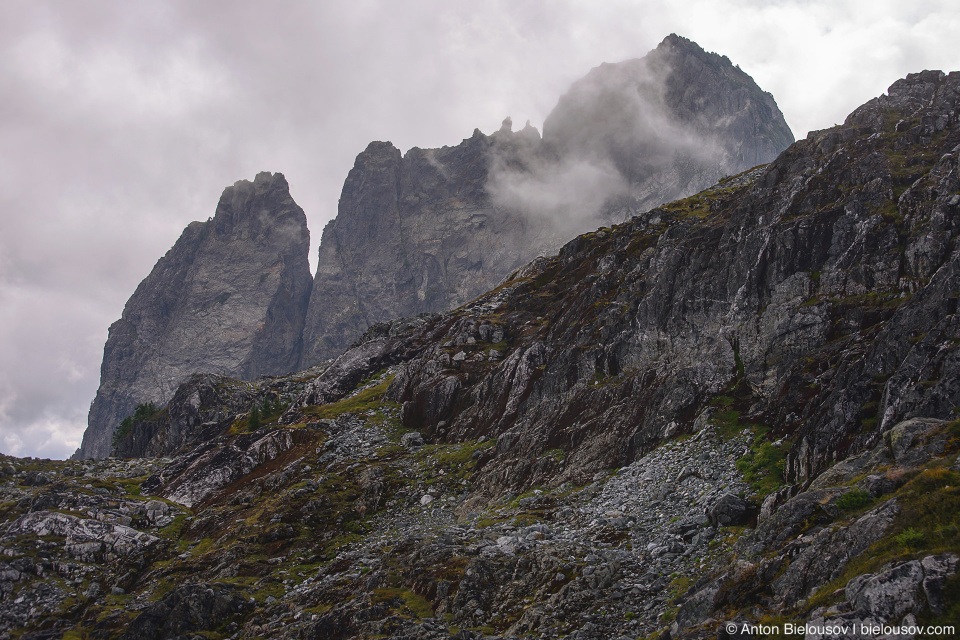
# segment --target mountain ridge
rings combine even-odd
[[[768,161],[793,137],[773,99],[724,57],[706,52],[690,40],[671,35],[645,58],[599,67],[567,92],[546,121],[551,124],[546,140],[530,125],[514,133],[509,118],[489,137],[477,130],[457,146],[401,152],[388,142],[372,142],[358,157],[344,184],[337,217],[325,226],[318,251],[318,266],[311,284],[304,284],[305,221],[287,235],[290,247],[279,246],[286,234],[277,229],[268,255],[244,232],[265,238],[269,235],[255,222],[252,207],[279,220],[292,210],[302,216],[281,174],[261,173],[252,184],[242,180],[224,191],[212,222],[192,224],[135,292],[105,345],[101,382],[77,457],[108,455],[114,429],[142,403],[167,403],[180,383],[199,372],[253,379],[262,374],[281,374],[338,356],[372,325],[399,317],[440,312],[464,304],[537,256],[550,254],[571,236],[709,186],[722,175],[739,172],[758,159]],[[246,251],[267,261],[281,255],[275,300],[261,300],[258,288],[274,266],[257,269],[244,264]],[[237,232],[235,251],[205,239],[226,237],[243,218],[251,228]],[[617,122],[607,122],[600,112],[612,102],[619,105]],[[598,68],[615,79],[605,83],[591,79]],[[256,321],[254,308],[266,313]]]
[[[645,58],[598,67],[570,88],[547,118],[543,140],[530,123],[515,133],[508,117],[500,130],[487,137],[478,130],[458,146],[429,150],[413,148],[403,155],[389,143],[374,142],[360,154],[344,185],[337,217],[325,227],[300,363],[302,367],[338,355],[372,323],[453,308],[497,285],[504,277],[533,258],[555,252],[569,237],[711,185],[719,178],[773,159],[793,138],[774,100],[727,59],[707,52],[689,40],[671,34]],[[619,70],[616,82],[587,82],[598,69]],[[612,99],[621,105],[616,123],[598,114]],[[662,106],[658,93],[676,94]],[[710,155],[693,149],[710,145]],[[647,118],[665,126],[649,127]],[[654,73],[656,80],[640,82]]]

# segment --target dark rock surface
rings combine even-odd
[[[112,325],[104,351],[100,387],[89,414],[87,430],[77,458],[108,456],[115,427],[141,403],[153,402],[161,406],[171,398],[179,385],[196,372],[209,372],[251,380],[260,375],[286,373],[297,367],[304,316],[311,288],[308,260],[309,236],[304,213],[291,197],[283,175],[263,172],[252,182],[243,180],[225,189],[212,220],[190,223],[172,249],[158,263],[127,302],[121,319]]]
[[[626,463],[664,438],[690,430],[710,398],[722,393],[730,410],[718,414],[764,421],[789,448],[785,473],[792,483],[812,479],[834,462],[874,446],[895,424],[912,417],[949,419],[960,400],[955,293],[960,287],[960,262],[954,249],[944,250],[925,273],[912,271],[909,250],[936,235],[950,248],[957,233],[960,75],[926,71],[893,84],[889,94],[858,109],[842,127],[811,134],[752,176],[752,185],[716,189],[640,215],[621,225],[576,238],[555,257],[537,263],[494,292],[427,325],[412,340],[423,352],[405,363],[387,395],[404,404],[404,423],[431,432],[440,421],[448,423],[443,440],[510,435],[509,456],[495,456],[484,469],[494,491],[542,483],[582,482],[601,469]],[[555,447],[571,450],[571,463],[559,473],[536,462],[538,454]],[[494,331],[505,338],[495,346],[482,337]],[[930,94],[924,102],[913,96],[920,89]],[[918,131],[916,136],[899,134],[897,127]]]
[[[486,137],[479,131],[456,147],[423,150],[413,148],[405,156],[389,142],[373,142],[358,157],[344,184],[337,217],[324,228],[319,251],[319,260],[304,331],[303,367],[340,354],[370,326],[390,319],[451,309],[496,286],[504,276],[542,252],[548,252],[559,243],[519,214],[494,207],[486,191],[488,154],[520,144],[528,133],[501,133]]]
[[[164,408],[152,416],[142,420],[134,420],[130,432],[116,436],[110,453],[121,458],[168,456],[210,441],[232,428],[247,427],[252,409],[256,406],[264,418],[279,411],[301,395],[307,384],[325,370],[326,364],[286,376],[260,377],[257,382],[248,382],[214,374],[195,374],[182,384]]]
[[[574,235],[706,188],[722,177],[770,161],[794,139],[772,97],[724,57],[708,53],[689,40],[671,35],[644,59],[600,66],[570,88],[544,123],[544,140],[532,126],[512,133],[509,118],[498,132],[488,136],[478,130],[458,146],[438,149],[412,149],[404,155],[389,142],[373,142],[360,154],[344,185],[337,216],[323,231],[318,266],[304,333],[303,367],[338,355],[371,325],[394,318],[452,309],[497,286],[503,278],[537,256],[551,254]],[[578,192],[595,188],[593,211]],[[556,207],[542,204],[559,200]]]
[[[224,626],[235,615],[251,608],[248,602],[234,593],[230,585],[191,584],[182,586],[167,594],[159,601],[149,606],[132,621],[126,631],[121,637],[125,640],[157,640],[184,637],[190,632],[214,630]]]
[[[741,497],[728,493],[723,496],[709,509],[707,513],[713,526],[717,528],[723,526],[735,526],[747,524],[755,514],[755,507]]]

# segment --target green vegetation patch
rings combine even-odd
[[[674,201],[661,207],[662,210],[673,215],[682,220],[687,219],[703,220],[711,214],[711,204],[727,197],[741,190],[744,187],[733,187],[731,188],[720,188],[710,191],[705,191],[681,200]]]
[[[163,408],[158,408],[151,401],[137,406],[133,414],[123,419],[114,432],[112,444],[115,446],[122,439],[128,436],[133,430],[135,423],[140,422],[154,422],[160,419],[167,409]]]
[[[810,599],[802,609],[806,611],[838,601],[847,582],[857,575],[879,572],[886,563],[901,562],[941,553],[960,553],[960,474],[934,463],[916,475],[894,495],[901,510],[886,535],[848,564],[839,578],[819,589],[817,595]]]
[[[429,602],[422,596],[411,590],[400,587],[388,587],[374,590],[373,605],[383,604],[392,609],[397,610],[400,615],[420,618],[433,618],[433,610]]]
[[[565,452],[561,449],[556,448],[548,450],[543,454],[546,456],[552,458],[555,462],[560,463],[564,462],[565,456]]]
[[[331,419],[347,413],[360,413],[378,408],[382,403],[382,398],[394,377],[391,375],[375,386],[367,388],[352,396],[333,403],[320,406],[311,406],[303,408],[304,413],[319,419]]]
[[[673,579],[668,586],[668,590],[670,602],[675,604],[680,602],[683,597],[689,590],[693,582],[693,578],[689,576],[678,576]]]
[[[751,445],[751,451],[738,461],[736,465],[738,470],[743,474],[745,479],[759,496],[763,497],[775,491],[784,484],[783,474],[785,466],[785,461],[788,447],[783,445],[777,446],[763,439],[762,434]]]
[[[857,511],[873,504],[874,498],[868,493],[861,489],[854,489],[845,493],[836,501],[835,506],[843,512],[848,512]]]
[[[713,414],[712,419],[717,431],[718,435],[728,439],[739,435],[747,426],[740,423],[740,412],[733,409],[729,409],[721,411],[717,411]]]

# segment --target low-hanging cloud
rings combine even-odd
[[[593,219],[606,201],[615,195],[628,193],[628,185],[609,159],[598,158],[582,159],[573,157],[546,160],[536,155],[529,159],[523,169],[511,167],[500,156],[494,156],[486,189],[496,205],[532,217],[538,224],[551,225],[560,230],[579,229]]]
[[[720,177],[730,165],[727,152],[720,146],[713,131],[721,123],[701,114],[691,114],[685,121],[671,109],[666,99],[667,81],[674,69],[659,56],[600,66],[572,85],[545,121],[542,141],[532,142],[528,134],[522,143],[494,145],[487,188],[496,205],[520,213],[561,235],[582,232],[624,216],[622,205],[627,202],[627,212],[637,212],[702,189]]]

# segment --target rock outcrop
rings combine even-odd
[[[108,456],[114,429],[142,403],[166,404],[180,384],[196,372],[218,373],[245,379],[292,371],[298,363],[303,322],[311,286],[308,261],[309,238],[304,211],[291,198],[284,175],[263,172],[252,182],[243,180],[224,190],[213,219],[190,224],[170,251],[158,263],[127,302],[121,318],[110,327],[101,370],[101,383],[89,414],[88,425],[77,458]]]
[[[773,99],[725,57],[705,52],[693,42],[672,34],[644,59],[600,66],[570,88],[544,123],[544,139],[530,124],[514,133],[509,119],[491,136],[478,131],[455,147],[410,150],[404,155],[389,142],[373,142],[360,154],[344,185],[337,216],[323,231],[318,266],[305,327],[301,367],[341,354],[369,326],[389,319],[451,309],[498,285],[504,277],[537,256],[552,254],[573,235],[704,189],[723,177],[774,159],[794,139]]]
[[[551,245],[539,236],[541,231],[518,214],[493,207],[485,190],[488,156],[492,149],[508,148],[514,136],[540,135],[520,132],[487,137],[479,131],[456,147],[424,150],[413,148],[405,156],[389,142],[373,142],[358,157],[345,182],[336,218],[325,226],[320,244],[318,266],[305,325],[301,364],[305,367],[340,354],[372,324],[393,319],[453,308],[496,286],[503,276],[527,262],[538,251],[548,251]]]

